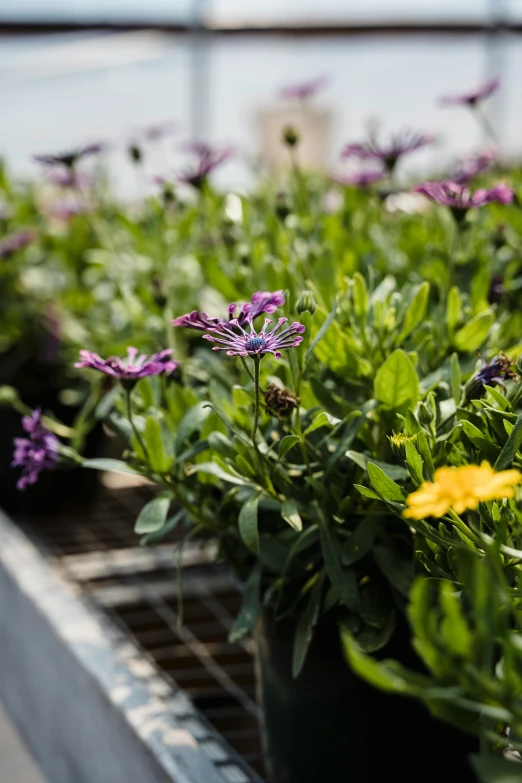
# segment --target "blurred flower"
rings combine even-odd
[[[190,184],[197,189],[201,189],[206,181],[208,175],[223,163],[235,155],[235,149],[232,147],[213,147],[203,142],[192,142],[183,147],[186,151],[194,155],[196,159],[195,164],[192,168],[187,169],[178,176],[179,181]]]
[[[332,180],[338,184],[347,187],[352,187],[362,189],[368,189],[370,186],[384,178],[387,174],[382,170],[361,170],[363,171],[358,171],[346,173],[334,172],[332,175]]]
[[[253,316],[249,315],[246,320],[247,324],[250,328],[250,332],[245,331],[239,323],[237,319],[233,319],[227,324],[220,323],[210,330],[214,335],[207,334],[203,335],[203,339],[220,344],[213,347],[213,350],[227,350],[228,355],[252,356],[261,357],[267,353],[271,353],[277,358],[281,358],[281,350],[299,345],[303,338],[302,333],[306,330],[305,326],[296,322],[280,331],[281,327],[289,320],[285,317],[279,318],[277,324],[270,332],[266,332],[268,325],[272,323],[271,319],[266,319],[262,330],[257,334],[252,325]]]
[[[514,361],[500,352],[497,356],[492,359],[489,363],[479,354],[482,362],[482,366],[467,382],[464,389],[464,395],[466,400],[480,399],[485,393],[485,386],[493,386],[497,384],[503,384],[503,381],[516,379],[516,373],[513,368]]]
[[[36,483],[41,471],[52,469],[59,460],[59,443],[57,438],[44,427],[41,420],[41,410],[35,410],[31,415],[23,417],[22,425],[29,437],[25,438],[14,438],[15,447],[11,466],[22,468],[22,474],[17,483],[17,489],[24,490],[28,485]]]
[[[501,183],[491,188],[480,189],[472,193],[466,186],[450,181],[428,182],[417,185],[412,191],[422,194],[436,203],[450,207],[454,215],[458,219],[462,218],[469,208],[484,206],[493,202],[508,204],[512,202],[514,197],[514,191],[509,187]]]
[[[384,201],[384,206],[387,212],[392,213],[399,212],[403,212],[407,214],[421,214],[425,212],[431,207],[424,197],[419,194],[404,192],[396,192],[385,196]]]
[[[131,347],[127,347],[127,359],[121,359],[117,357],[111,357],[104,359],[92,352],[85,350],[80,351],[81,360],[74,365],[78,368],[87,368],[94,369],[119,380],[124,384],[133,384],[143,378],[172,372],[179,366],[179,362],[170,359],[173,349],[166,349],[150,356],[138,354],[138,349]]]
[[[171,135],[177,131],[179,125],[174,121],[170,120],[166,120],[151,125],[144,129],[143,134],[146,139],[152,141],[158,140],[167,136]]]
[[[73,150],[71,150],[61,153],[46,155],[35,155],[33,160],[46,166],[52,166],[61,165],[71,169],[83,158],[99,153],[103,148],[103,144],[92,144],[87,146]]]
[[[434,142],[436,137],[431,134],[414,132],[409,130],[405,130],[392,136],[387,144],[379,144],[374,134],[370,136],[369,142],[348,144],[343,150],[341,154],[344,158],[356,157],[362,160],[371,160],[381,162],[389,172],[393,171],[399,158]]]
[[[491,304],[496,304],[500,303],[502,299],[506,292],[504,284],[504,279],[503,275],[494,275],[491,281],[488,294],[488,302]]]
[[[239,325],[242,326],[247,322],[247,317],[251,315],[252,319],[264,313],[273,313],[278,308],[285,304],[285,297],[281,289],[274,292],[256,292],[252,297],[251,302],[243,305],[238,316]],[[206,313],[195,310],[190,313],[180,316],[172,321],[172,326],[179,326],[204,331],[228,322],[232,319],[238,306],[237,303],[231,303],[228,308],[229,317],[228,321],[219,317],[213,316],[208,316]]]
[[[77,215],[84,214],[89,211],[87,206],[78,202],[75,198],[65,198],[53,202],[46,206],[45,211],[49,217],[66,221]]]
[[[514,487],[522,481],[522,473],[516,469],[496,472],[486,461],[479,465],[467,465],[459,467],[440,467],[435,473],[435,481],[422,484],[417,491],[409,495],[406,501],[408,508],[403,511],[404,517],[421,520],[428,516],[441,517],[452,509],[458,514],[468,509],[476,509],[481,501],[510,498],[516,493]]]
[[[281,387],[275,384],[270,384],[264,393],[264,397],[267,413],[279,416],[288,416],[297,408],[300,402],[299,398],[295,396],[291,390],[285,387]]]
[[[323,75],[311,80],[291,85],[282,88],[280,92],[280,96],[285,99],[293,100],[297,99],[303,101],[312,97],[328,86],[329,82],[329,78]]]
[[[64,166],[54,166],[46,172],[46,179],[52,183],[62,188],[81,188],[88,187],[91,183],[91,178],[86,174]]]
[[[500,87],[500,81],[497,77],[486,82],[475,89],[468,92],[456,95],[445,96],[440,99],[440,104],[445,105],[466,105],[472,107],[493,94]]]
[[[463,160],[459,163],[453,176],[452,181],[458,184],[466,184],[472,179],[490,169],[497,159],[497,153],[493,150],[487,150]]]
[[[0,259],[8,258],[9,257],[16,252],[24,248],[33,242],[36,237],[36,232],[31,230],[25,230],[11,235],[0,241]]]

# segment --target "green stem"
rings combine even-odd
[[[255,405],[254,420],[252,430],[252,440],[255,450],[259,455],[259,450],[257,445],[256,436],[259,420],[260,398],[259,380],[260,372],[260,359],[257,355],[253,357],[254,373],[253,377],[254,383]]]
[[[127,417],[137,441],[145,457],[149,470],[151,467],[150,458],[146,447],[141,435],[138,430],[133,419],[132,414],[131,393],[132,393],[130,389],[125,389],[126,397]]]
[[[458,529],[476,545],[483,548],[483,545],[480,539],[463,521],[451,508],[447,514],[448,516]]]

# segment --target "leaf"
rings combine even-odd
[[[124,461],[110,458],[96,458],[92,459],[86,459],[82,461],[82,467],[104,471],[110,471],[134,475],[140,475],[140,473],[134,469]]]
[[[208,462],[195,465],[190,467],[187,472],[190,475],[197,472],[203,472],[214,476],[224,481],[242,486],[252,486],[252,483],[245,478],[235,474],[236,473],[230,473],[214,462]]]
[[[457,354],[453,353],[450,358],[450,386],[453,398],[458,407],[462,394],[461,391],[461,373],[460,366]]]
[[[282,518],[295,530],[299,532],[302,530],[302,521],[298,510],[293,500],[288,499],[282,504],[281,513]]]
[[[425,433],[421,430],[417,437],[416,447],[424,463],[424,472],[428,481],[433,481],[434,475],[434,468],[431,451]]]
[[[402,349],[396,349],[386,360],[377,373],[375,379],[374,390],[375,398],[384,405],[393,410],[398,410],[405,406],[413,407],[417,404],[419,397],[419,385],[417,373],[411,360]]]
[[[321,523],[320,528],[321,546],[325,564],[326,572],[333,586],[337,591],[341,599],[351,611],[357,612],[359,607],[359,595],[357,581],[355,573],[351,568],[343,568],[340,555],[340,545],[331,523],[329,523],[321,513]]]
[[[343,565],[351,565],[364,557],[371,548],[373,544],[378,527],[378,522],[376,518],[371,515],[362,520],[352,533],[345,541],[342,552],[342,561]]]
[[[182,450],[185,440],[191,437],[195,432],[200,430],[205,420],[210,414],[212,410],[208,402],[204,401],[196,404],[187,412],[179,424],[177,429],[175,445],[175,450],[177,454]]]
[[[362,485],[354,484],[353,486],[364,496],[368,498],[377,500],[382,501],[382,497],[372,490]]]
[[[494,321],[494,315],[492,311],[488,309],[476,315],[469,321],[455,334],[453,342],[456,348],[460,351],[469,353],[477,350],[485,340]]]
[[[359,272],[355,272],[353,279],[353,295],[354,309],[356,316],[360,319],[364,319],[368,310],[368,297],[366,283],[364,277]]]
[[[145,443],[152,470],[159,473],[164,473],[168,471],[172,461],[166,453],[164,447],[160,425],[156,418],[152,416],[148,416],[146,420],[145,429]]]
[[[520,783],[522,776],[522,767],[521,763],[513,760],[509,760],[500,756],[496,756],[472,755],[471,762],[480,783]]]
[[[230,643],[235,644],[241,641],[251,630],[255,624],[259,613],[261,604],[260,600],[261,586],[261,566],[258,561],[254,567],[248,579],[245,584],[240,610],[230,631],[228,639]]]
[[[413,561],[399,558],[395,552],[387,546],[379,544],[372,547],[372,554],[379,568],[390,583],[399,593],[405,597],[409,596],[413,580]]]
[[[402,343],[413,331],[423,319],[426,311],[430,287],[429,283],[425,280],[417,289],[409,305],[404,318],[401,332],[396,343]]]
[[[370,461],[379,467],[392,479],[405,479],[408,475],[407,470],[401,466],[387,463],[376,460],[367,454],[350,450],[346,452],[346,456],[367,472],[368,464]]]
[[[460,424],[466,435],[475,446],[483,451],[488,460],[496,460],[499,456],[497,447],[470,421],[463,419]]]
[[[323,589],[324,576],[322,573],[315,583],[311,591],[307,605],[301,615],[297,624],[294,639],[293,651],[292,672],[294,679],[298,677],[302,669],[305,662],[308,649],[313,636],[313,632],[319,616]]]
[[[373,463],[368,463],[368,472],[372,485],[379,495],[386,500],[389,500],[397,502],[403,502],[406,495],[403,489],[388,477],[383,470]]]
[[[260,549],[258,525],[258,514],[259,494],[255,493],[249,498],[240,510],[238,520],[239,530],[241,537],[248,548],[255,553],[259,553]]]
[[[321,411],[313,420],[309,427],[305,430],[304,435],[310,434],[314,431],[324,426],[334,427],[341,422],[341,420],[333,416],[325,411]]]
[[[208,435],[208,443],[210,447],[219,454],[224,457],[234,460],[237,454],[236,449],[232,441],[219,431],[216,430]]]
[[[446,324],[450,332],[452,332],[457,324],[460,316],[461,304],[460,292],[457,286],[454,286],[449,290],[446,308]]]
[[[306,352],[305,357],[305,365],[309,360],[309,359],[313,353],[314,349],[326,333],[329,328],[333,322],[336,314],[337,304],[335,301],[334,305],[332,310],[321,326],[318,332],[310,344]]]
[[[158,531],[156,531],[144,536],[140,541],[140,545],[145,546],[151,545],[156,543],[163,539],[166,535],[176,528],[181,520],[186,516],[186,510],[182,507],[176,514],[166,521],[165,525]]]
[[[279,446],[279,458],[282,459],[286,454],[289,451],[298,443],[300,442],[301,438],[296,435],[285,435],[281,440]]]
[[[170,490],[165,490],[157,495],[142,508],[136,521],[134,529],[136,533],[150,533],[160,530],[165,524],[170,506],[174,496]]]
[[[406,461],[412,477],[417,484],[421,484],[424,482],[423,469],[423,460],[415,447],[411,441],[405,441],[404,445],[405,447]]]
[[[503,470],[511,466],[517,452],[522,444],[522,415],[519,415],[506,443],[503,448],[494,465],[494,468],[497,472]]]

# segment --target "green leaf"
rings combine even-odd
[[[369,462],[371,462],[379,467],[392,479],[403,479],[407,478],[408,474],[407,470],[401,466],[382,462],[374,459],[368,454],[358,452],[351,450],[347,450],[346,456],[367,472]]]
[[[220,455],[229,459],[234,460],[236,456],[237,452],[236,448],[229,438],[228,438],[222,433],[216,430],[208,435],[208,442],[209,446]]]
[[[499,456],[497,447],[470,421],[463,420],[459,423],[466,435],[476,447],[482,450],[489,461],[490,460],[495,461]]]
[[[200,431],[206,418],[209,416],[212,410],[208,403],[205,401],[196,404],[187,412],[179,424],[177,429],[175,445],[175,450],[177,454],[182,450],[185,440],[191,437],[195,432]]]
[[[416,447],[424,463],[424,472],[428,481],[433,481],[434,475],[434,468],[431,451],[424,431],[421,431],[417,437]]]
[[[494,315],[492,311],[488,309],[476,315],[469,321],[455,334],[453,342],[456,348],[460,351],[470,353],[476,351],[482,344],[486,338],[493,323],[494,319]]]
[[[322,573],[315,583],[311,591],[309,600],[297,623],[294,639],[293,651],[292,672],[294,679],[298,677],[305,662],[308,649],[313,636],[313,632],[319,616],[323,589],[324,576]]]
[[[165,524],[170,506],[174,496],[170,490],[165,490],[157,495],[141,509],[135,524],[135,532],[139,534],[144,533],[150,533],[160,530]]]
[[[318,332],[310,344],[306,352],[305,357],[305,365],[313,353],[314,349],[326,333],[329,328],[333,322],[335,318],[337,306],[337,302],[335,302],[332,310],[321,326]]]
[[[507,759],[500,756],[493,756],[475,755],[471,757],[471,762],[480,783],[520,783],[522,776],[522,764],[516,761]]]
[[[279,458],[282,459],[286,454],[290,450],[298,443],[300,442],[301,438],[296,435],[285,435],[281,440],[279,446]]]
[[[190,475],[197,472],[201,472],[209,474],[226,482],[243,486],[252,486],[252,482],[234,473],[229,472],[214,462],[207,462],[191,466],[187,472]]]
[[[82,467],[104,471],[110,471],[135,475],[140,475],[140,473],[134,469],[124,461],[108,458],[95,458],[91,459],[85,459],[82,463]]]
[[[495,470],[500,471],[510,467],[522,443],[522,415],[519,415],[506,443],[505,444],[497,460],[494,465]]]
[[[417,289],[410,303],[405,315],[403,322],[402,329],[396,343],[401,343],[409,336],[422,320],[426,312],[430,287],[429,283],[425,280]]]
[[[452,332],[457,324],[460,316],[461,304],[460,292],[457,286],[454,286],[449,290],[446,308],[446,324],[450,332]]]
[[[368,463],[368,472],[372,485],[379,495],[386,500],[397,502],[403,502],[406,495],[405,491],[385,474],[383,470],[373,463]]]
[[[245,584],[240,611],[236,618],[229,635],[229,642],[235,644],[241,641],[251,630],[255,625],[260,609],[261,604],[260,600],[261,592],[261,564],[257,562]]]
[[[397,348],[386,360],[377,373],[375,378],[374,393],[377,400],[387,407],[393,410],[398,410],[406,406],[412,408],[417,404],[419,397],[419,385],[417,373],[411,360],[403,350]]]
[[[399,593],[405,597],[409,596],[413,580],[413,563],[412,559],[405,560],[404,558],[400,558],[390,547],[379,544],[372,547],[372,554],[379,568],[390,583]]]
[[[413,479],[418,485],[424,483],[423,468],[423,460],[415,447],[411,441],[405,441],[405,447],[406,461],[411,475]]]
[[[453,398],[456,404],[459,405],[462,394],[461,391],[461,372],[457,353],[453,353],[450,358],[450,386]]]
[[[341,547],[337,536],[333,528],[332,523],[327,521],[321,513],[321,523],[320,527],[321,545],[325,564],[326,572],[333,586],[337,591],[341,599],[351,611],[357,612],[359,607],[359,594],[357,580],[355,573],[352,568],[344,568],[341,561]]]
[[[353,295],[354,309],[356,316],[360,319],[364,319],[368,310],[368,297],[366,283],[364,277],[359,272],[355,272],[353,279]]]
[[[362,485],[354,484],[354,488],[358,490],[362,495],[368,498],[377,500],[382,501],[382,497],[372,490]]]
[[[289,499],[282,504],[281,513],[282,518],[295,530],[299,532],[302,530],[302,521],[296,505],[293,500]]]
[[[177,527],[179,523],[186,515],[186,510],[182,507],[176,514],[166,521],[165,525],[158,531],[153,532],[146,535],[140,540],[140,545],[145,546],[153,545],[160,541],[169,533]]]
[[[257,554],[260,550],[258,523],[258,514],[259,494],[252,495],[240,509],[238,521],[240,535],[246,545],[249,549]]]
[[[346,540],[343,547],[342,554],[342,563],[347,566],[351,565],[364,557],[371,548],[373,544],[378,527],[378,520],[374,517],[370,515],[362,520],[359,524]]]
[[[321,411],[313,420],[309,427],[305,430],[304,435],[307,435],[324,426],[333,427],[340,423],[341,420],[333,416],[325,411]]]
[[[145,429],[145,443],[152,470],[159,473],[164,473],[168,471],[172,461],[169,457],[164,448],[160,425],[156,418],[152,416],[148,416],[146,420]]]

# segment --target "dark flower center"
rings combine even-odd
[[[248,339],[245,344],[246,351],[252,351],[257,352],[261,350],[265,345],[265,340],[260,337],[256,336]]]

